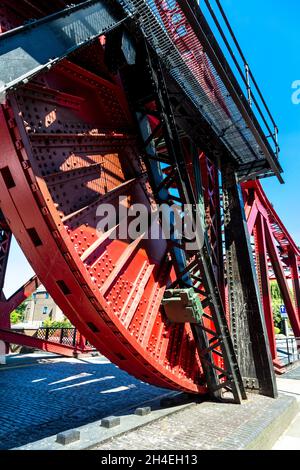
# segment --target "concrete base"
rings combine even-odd
[[[6,364],[6,346],[5,342],[0,340],[0,364]]]
[[[54,436],[17,448],[27,450],[82,450],[86,449],[109,450],[175,450],[247,450],[267,450],[271,448],[293,420],[299,411],[299,406],[295,397],[285,396],[280,396],[277,400],[250,394],[249,399],[241,406],[211,402],[193,403],[163,409],[156,405],[150,414],[137,416],[133,410],[123,414],[120,425],[112,429],[105,429],[100,426],[101,422],[95,422],[78,428],[74,431],[80,432],[80,440],[63,446],[58,445]],[[154,401],[151,406],[155,405]]]
[[[162,397],[158,397],[142,404],[138,409],[148,409],[148,413],[136,413],[136,409],[123,410],[121,417],[112,417],[115,419],[119,419],[117,426],[103,426],[103,423],[110,422],[112,416],[69,431],[80,433],[80,440],[71,444],[62,446],[57,443],[57,436],[53,436],[16,448],[18,450],[84,450],[95,449],[100,443],[108,442],[112,439],[125,435],[135,430],[141,429],[148,424],[155,422],[160,419],[171,414],[173,415],[184,409],[195,407],[196,403],[190,401],[183,404],[165,408],[161,408],[160,403],[161,399],[165,397],[175,397],[183,395],[176,392],[169,392]]]
[[[241,406],[208,402],[199,404],[181,411],[175,415],[171,415],[132,432],[98,445],[94,449],[101,450],[167,450],[174,451],[178,449],[185,450],[270,450],[281,435],[290,424],[298,412],[299,408],[297,401],[294,397],[280,396],[277,400],[250,394],[249,399]]]
[[[269,409],[265,415],[259,416],[251,421],[251,428],[248,430],[246,425],[240,432],[244,435],[244,441],[239,449],[242,450],[271,450],[274,445],[280,437],[285,431],[297,415],[299,411],[299,406],[296,399],[293,397],[282,396],[275,400],[273,406]],[[230,438],[227,444],[230,444]]]

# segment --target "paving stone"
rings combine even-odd
[[[120,417],[111,416],[106,418],[105,418],[101,420],[101,426],[109,429],[120,425]]]
[[[59,444],[66,445],[80,440],[80,432],[77,430],[69,430],[58,434],[56,440]]]
[[[286,420],[286,414],[290,414],[290,420],[298,408],[294,398],[286,396],[277,400],[253,394],[242,406],[231,404],[204,402],[170,415],[136,430],[116,437],[95,447],[98,450],[195,450],[221,450],[244,449],[252,445],[259,447],[258,438],[262,436],[261,446],[270,439],[275,442],[277,433],[284,432],[280,427],[280,421],[282,417]]]
[[[145,416],[151,413],[151,407],[140,407],[135,410],[135,414],[139,416]]]

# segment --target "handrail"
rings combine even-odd
[[[280,338],[276,339],[276,346],[277,352],[287,359],[288,363],[288,365],[290,365],[296,362],[300,361],[300,338],[294,337],[286,337],[284,338]],[[282,347],[286,347],[286,349],[282,349]]]
[[[245,95],[251,107],[253,102],[269,133],[268,138],[272,138],[275,148],[275,154],[277,158],[279,158],[280,148],[278,142],[278,127],[274,119],[256,80],[234,32],[231,26],[227,16],[221,4],[220,0],[216,0],[216,5],[224,21],[230,36],[236,47],[244,66],[245,72],[243,73],[242,69],[231,46],[214,10],[211,4],[210,0],[203,0],[217,28],[232,59],[246,87],[247,92],[247,96]],[[255,88],[266,112],[270,119],[273,126],[274,130],[272,131],[263,111],[256,98],[251,87],[251,81]]]

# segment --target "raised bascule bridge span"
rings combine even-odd
[[[3,287],[12,233],[37,275],[8,300],[1,292],[0,340],[54,351],[56,342],[26,337],[10,330],[9,313],[42,282],[60,308],[80,333],[80,340],[58,352],[85,351],[87,341],[115,364],[141,380],[161,387],[241,402],[250,388],[273,398],[277,394],[274,369],[281,369],[276,353],[270,290],[270,278],[278,280],[295,336],[300,337],[299,250],[272,207],[259,182],[261,178],[275,176],[282,182],[282,169],[279,163],[278,129],[219,1],[129,0],[76,1],[69,7],[65,1],[2,0],[0,10],[0,191],[1,227],[0,291]],[[136,204],[144,204],[149,216],[162,204],[176,207],[193,226],[203,220],[193,239],[176,238],[175,230],[167,240],[161,233],[166,214],[161,213],[156,223],[161,236],[154,239],[141,232],[139,237],[121,236],[122,215],[108,231],[101,208],[109,203],[119,210],[120,198],[127,212]],[[294,295],[290,294],[287,278],[293,281]]]

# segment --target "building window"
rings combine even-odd
[[[48,306],[44,306],[43,309],[43,314],[47,314],[48,312]]]

